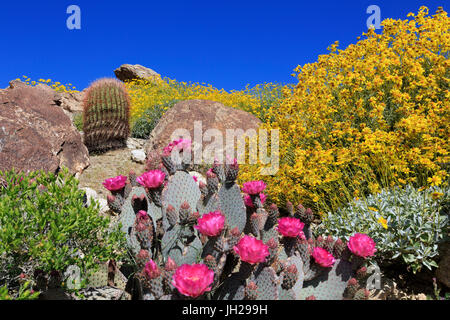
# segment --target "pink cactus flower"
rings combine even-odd
[[[234,248],[235,253],[239,255],[242,261],[249,262],[247,263],[253,264],[257,263],[264,262],[266,258],[269,254],[269,247],[263,243],[263,241],[257,239],[251,236],[245,235],[238,243]]]
[[[214,211],[216,212],[211,212],[202,216],[202,217],[198,219],[197,223],[199,224],[194,227],[202,234],[211,237],[217,236],[221,233],[224,227],[225,221],[225,216],[219,211]]]
[[[365,258],[370,257],[368,256],[373,256],[376,251],[375,244],[374,240],[365,234],[357,233],[355,233],[349,240],[347,245],[351,252],[357,256],[359,256]]]
[[[188,139],[180,139],[176,141],[173,142],[176,142],[175,146],[177,147],[175,148],[181,151],[190,151],[192,146],[192,141]]]
[[[250,196],[248,195],[247,194],[244,198],[245,205],[248,207],[253,208],[254,206]],[[262,204],[264,204],[266,200],[267,196],[263,193],[260,193],[259,196]]]
[[[172,141],[168,146],[167,145],[164,149],[164,154],[169,154],[175,149],[179,150],[180,151],[190,151],[192,146],[192,141],[188,139],[180,139]]]
[[[156,263],[152,260],[151,260],[146,263],[144,270],[146,274],[150,279],[154,279],[159,277],[161,273]]]
[[[304,223],[302,223],[299,219],[291,217],[286,217],[278,219],[278,224],[277,231],[282,235],[285,237],[294,237],[301,236],[303,233]]]
[[[144,210],[140,210],[138,213],[139,217],[142,219],[144,219],[148,217],[148,215],[146,211]]]
[[[152,170],[142,174],[142,175],[137,178],[136,179],[137,182],[143,186],[147,188],[156,188],[160,187],[163,183],[165,178],[165,174],[163,171],[159,170]]]
[[[126,185],[127,177],[122,175],[119,175],[119,176],[112,178],[107,179],[102,183],[105,188],[110,191],[116,191],[120,190]]]
[[[217,176],[213,171],[213,169],[211,168],[207,170],[206,174],[207,178],[216,178]]]
[[[170,156],[170,155],[172,151],[172,147],[170,146],[166,146],[165,148],[164,146],[163,152],[163,156],[166,157]]]
[[[313,258],[314,258],[316,263],[323,267],[331,267],[335,263],[335,259],[332,254],[331,254],[326,250],[322,248],[319,247],[315,247],[312,253]]]
[[[195,298],[201,296],[202,294],[211,290],[211,285],[214,279],[214,272],[208,268],[205,264],[193,264],[191,265],[185,264],[176,269],[176,270],[172,280],[172,284],[176,287],[181,294]]]
[[[243,192],[248,194],[251,195],[255,195],[261,193],[266,188],[266,184],[263,181],[259,180],[261,181],[252,181],[244,183],[242,189]]]

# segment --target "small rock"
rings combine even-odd
[[[108,205],[107,200],[103,198],[99,198],[98,200],[100,209],[100,214],[106,214],[110,209]]]
[[[88,187],[83,187],[85,188],[80,188],[85,191],[86,195],[87,202],[85,203],[89,206],[91,206],[92,202],[96,200],[98,200],[98,195],[96,191]]]
[[[106,214],[110,210],[106,199],[99,197],[96,191],[88,187],[83,187],[85,188],[80,188],[85,191],[86,195],[86,205],[91,206],[95,200],[99,203],[99,213],[102,214]]]
[[[132,150],[131,153],[131,158],[134,162],[141,163],[141,164],[145,163],[146,155],[143,149],[139,149],[135,150]]]
[[[425,294],[421,293],[416,296],[416,300],[427,300],[427,296]]]
[[[144,146],[146,142],[146,139],[144,139],[130,138],[132,137],[128,138],[126,142],[127,146],[127,148],[132,150],[137,149],[143,149]]]

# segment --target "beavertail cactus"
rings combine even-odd
[[[376,251],[374,241],[366,235],[356,234],[348,242],[328,236],[313,237],[311,226],[315,218],[312,209],[287,203],[288,217],[281,217],[277,205],[267,205],[267,199],[263,192],[266,186],[263,181],[246,182],[241,189],[236,183],[239,167],[236,160],[222,165],[216,161],[206,174],[206,183],[197,183],[188,172],[189,164],[183,161],[185,152],[191,152],[190,142],[178,139],[166,147],[159,159],[153,154],[148,171],[138,176],[131,172],[128,178],[120,176],[106,180],[103,185],[112,193],[108,197],[108,205],[118,214],[122,229],[126,234],[129,248],[136,262],[135,276],[130,279],[130,283],[135,283],[142,299],[199,299],[206,298],[243,300],[279,299],[283,300],[306,299],[367,299],[369,293],[358,285],[367,274],[363,262]],[[172,156],[175,151],[183,156],[177,158]]]

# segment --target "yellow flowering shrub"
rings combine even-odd
[[[321,212],[336,208],[354,197],[379,191],[386,186],[412,184],[419,185],[438,185],[446,181],[449,160],[449,89],[450,63],[448,59],[450,43],[450,22],[446,12],[440,9],[435,15],[429,15],[427,7],[421,7],[417,15],[410,13],[407,20],[383,20],[383,30],[379,35],[372,29],[363,34],[363,39],[343,50],[338,49],[338,41],[329,47],[329,54],[319,56],[317,62],[299,66],[295,70],[298,83],[291,94],[279,105],[272,105],[267,111],[267,116],[273,120],[262,125],[265,129],[280,128],[280,169],[275,176],[260,176],[257,166],[244,166],[240,177],[242,181],[265,179],[268,185],[267,192],[271,200],[283,204],[286,200],[303,203]]]
[[[126,83],[131,99],[131,112],[130,110],[131,122],[133,123],[147,111],[156,106],[163,106],[167,110],[170,106],[170,102],[174,101],[196,99],[206,99],[222,103],[227,106],[241,109],[245,111],[253,113],[263,121],[266,121],[266,110],[271,106],[279,103],[283,97],[282,86],[277,84],[269,83],[261,84],[251,88],[248,86],[243,90],[238,91],[234,90],[228,92],[223,89],[217,89],[212,86],[198,83],[193,83],[179,82],[173,79],[156,77],[150,80],[134,80]]]
[[[56,81],[52,81],[51,79],[40,79],[37,81],[35,81],[28,77],[24,75],[22,79],[17,79],[15,80],[20,80],[26,83],[27,85],[34,86],[38,85],[40,83],[45,84],[49,86],[53,89],[58,92],[77,92],[76,87],[70,83],[65,85],[61,83]]]

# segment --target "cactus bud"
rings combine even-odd
[[[198,222],[197,221],[200,217],[200,213],[198,212],[192,212],[189,216],[187,221],[189,225],[190,224],[194,224]]]
[[[341,257],[343,253],[346,248],[347,247],[345,242],[344,242],[339,238],[335,241],[333,251],[334,254],[333,254],[337,259]]]
[[[325,242],[324,247],[327,251],[332,252],[334,243],[334,240],[332,236],[331,235],[327,235],[329,236],[325,239]]]
[[[325,242],[322,236],[318,236],[316,239],[315,244],[316,247],[320,247],[323,248],[325,243]]]
[[[237,226],[230,231],[230,236],[228,240],[228,245],[231,249],[232,248],[239,242],[241,236],[241,232],[239,230]]]
[[[211,170],[213,169],[209,169],[206,174],[207,182],[208,193],[211,194],[216,193],[218,190],[219,181],[217,175]]]
[[[305,214],[306,210],[302,204],[299,204],[297,207],[296,213],[300,215],[301,215]]]
[[[359,284],[357,280],[358,279],[352,278],[348,281],[347,286],[345,292],[345,296],[349,298],[353,297],[357,291],[359,287]]]
[[[259,216],[257,213],[253,213],[250,217],[250,221],[251,231],[255,237],[259,237],[260,228],[259,223]]]
[[[275,225],[277,222],[279,215],[279,211],[277,206],[275,205],[277,204],[271,204],[268,210],[268,215],[269,223],[273,225]]]
[[[199,188],[201,192],[202,195],[205,196],[207,195],[208,191],[207,185],[202,181],[199,181]]]
[[[298,279],[298,273],[297,269],[295,265],[291,265],[289,266],[288,266],[284,275],[282,284],[281,285],[283,289],[288,290],[292,288],[294,286]]]
[[[217,262],[213,255],[209,255],[204,258],[204,262],[205,264],[210,270],[215,271],[217,267]]]
[[[136,263],[139,269],[143,269],[144,268],[146,263],[150,258],[149,252],[147,250],[141,249],[139,253],[136,256]]]
[[[286,208],[289,213],[290,216],[293,216],[294,214],[294,208],[292,202],[288,201],[286,203]]]
[[[313,295],[309,296],[304,300],[316,300],[316,297]]]
[[[165,270],[168,271],[173,271],[177,269],[178,267],[174,260],[172,260],[169,256],[168,259],[165,265]]]
[[[168,221],[171,226],[173,226],[176,224],[177,224],[179,217],[178,213],[173,206],[169,204],[166,210],[166,216]]]
[[[186,201],[184,202],[183,202],[180,208],[179,213],[180,222],[183,223],[187,223],[188,221],[188,219],[191,213],[190,206],[188,202]]]
[[[256,300],[258,296],[258,287],[255,282],[251,281],[250,281],[248,285],[245,287],[245,291],[244,289],[246,299],[251,300]]]
[[[158,278],[161,274],[161,271],[153,260],[149,260],[145,265],[144,270],[146,276],[150,279],[154,279]]]
[[[239,170],[239,166],[237,162],[237,159],[234,159],[232,164],[227,165],[226,168],[226,181],[229,182],[234,182],[236,179],[238,175]]]
[[[361,280],[362,279],[366,277],[367,273],[367,269],[366,267],[362,267],[356,271],[356,274],[357,278]]]
[[[110,209],[112,211],[116,213],[120,213],[121,209],[120,201],[119,200],[116,196],[112,195],[107,195],[107,202]]]
[[[364,288],[357,290],[355,294],[353,299],[356,300],[366,300],[368,299],[370,295],[370,291]]]
[[[272,264],[276,259],[278,255],[278,242],[273,238],[272,238],[268,240],[266,244],[269,248],[269,256],[267,262],[270,264]]]
[[[269,248],[270,249],[277,249],[278,247],[278,242],[273,238],[272,238],[268,240],[266,244]]]

